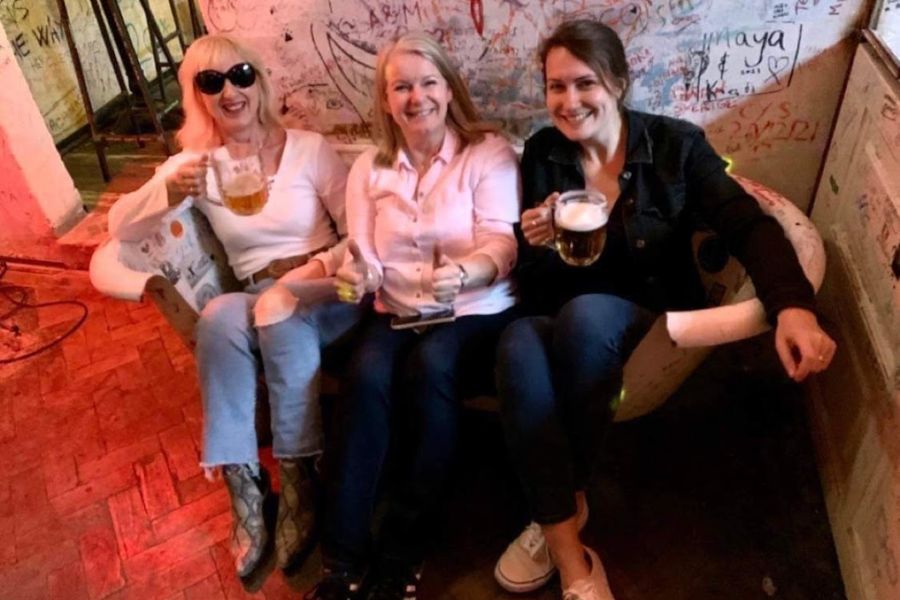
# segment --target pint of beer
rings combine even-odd
[[[222,186],[222,199],[224,205],[236,214],[246,216],[260,213],[267,200],[267,192],[265,180],[258,174],[250,173],[239,173]]]
[[[587,190],[577,190],[564,193],[557,199],[554,209],[555,246],[562,260],[572,266],[586,266],[595,262],[602,252],[606,238],[606,226],[609,214],[606,198],[598,192]]]
[[[237,215],[247,216],[259,213],[267,202],[267,185],[258,149],[248,144],[230,144],[215,150],[211,155],[211,159],[223,205]]]

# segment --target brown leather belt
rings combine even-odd
[[[328,249],[330,246],[324,246],[315,250],[305,254],[276,259],[270,262],[267,266],[244,279],[240,282],[246,287],[252,285],[268,278],[277,279],[293,269],[304,265],[312,258],[316,255]]]

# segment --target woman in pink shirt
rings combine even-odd
[[[517,254],[513,225],[517,221],[521,194],[517,158],[509,144],[480,121],[464,84],[441,46],[425,34],[406,34],[380,52],[376,69],[374,111],[379,145],[359,157],[350,171],[346,196],[350,252],[336,275],[339,297],[352,303],[375,291],[375,315],[359,339],[349,365],[345,390],[335,411],[336,446],[328,461],[327,512],[322,544],[325,576],[308,598],[415,598],[431,509],[437,504],[456,445],[460,394],[480,380],[491,382],[495,339],[511,319],[515,298],[509,275]],[[382,525],[378,545],[371,546],[369,535],[378,486],[394,425],[402,427],[405,466]],[[447,313],[452,309],[456,320],[409,329],[396,329],[396,318]]]

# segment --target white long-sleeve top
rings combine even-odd
[[[288,128],[282,158],[275,174],[270,180],[268,201],[260,213],[249,216],[238,216],[223,206],[212,168],[207,173],[207,200],[188,196],[178,208],[190,203],[204,213],[225,249],[230,264],[237,278],[242,280],[265,267],[274,259],[305,254],[323,247],[329,248],[312,257],[321,261],[328,276],[333,275],[342,263],[345,241],[337,242],[347,233],[344,198],[348,168],[321,134]],[[185,151],[170,158],[157,169],[155,175],[136,191],[121,196],[109,211],[109,230],[111,235],[122,240],[139,240],[153,232],[170,209],[165,179],[187,161],[201,157],[201,153]]]
[[[495,314],[515,304],[513,285],[508,277],[516,259],[517,247],[512,225],[518,221],[521,189],[517,157],[507,141],[496,135],[488,135],[481,143],[468,145],[461,150],[458,136],[449,128],[440,150],[421,179],[402,149],[391,168],[374,166],[375,148],[363,153],[353,165],[346,185],[349,238],[356,240],[365,259],[383,278],[374,306],[378,312],[402,315],[433,312],[446,307],[435,300],[431,287],[434,247],[456,262],[478,253],[491,257],[499,273],[490,286],[462,290],[454,303],[455,315]],[[352,260],[348,252],[345,261]]]

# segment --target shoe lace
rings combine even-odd
[[[535,522],[531,522],[522,533],[519,539],[521,545],[529,555],[533,558],[544,545],[546,541],[539,524]]]
[[[562,600],[591,600],[598,599],[599,597],[596,586],[594,584],[590,579],[582,579],[575,582],[571,587],[564,591]]]

